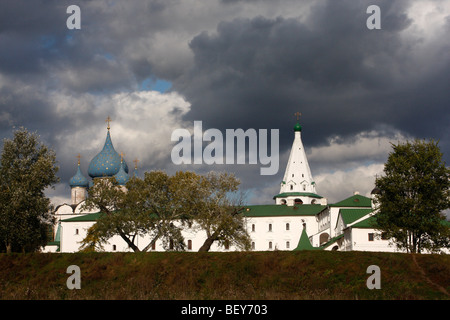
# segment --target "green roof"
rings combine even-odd
[[[324,248],[325,248],[331,245],[341,238],[345,236],[344,235],[343,233],[339,235],[334,237],[324,244],[319,247]]]
[[[245,217],[256,217],[279,216],[301,216],[305,215],[310,216],[315,215],[327,208],[326,206],[314,204],[312,205],[304,204],[306,205],[297,205],[293,206],[281,205],[256,205],[246,206],[243,213]]]
[[[82,222],[95,221],[101,217],[104,213],[100,212],[95,213],[89,214],[88,214],[77,217],[70,218],[62,220],[60,221],[65,222]]]
[[[303,228],[301,236],[299,240],[299,242],[295,250],[293,251],[304,250],[320,250],[323,248],[317,247],[313,247],[306,232],[306,228]]]
[[[360,195],[355,195],[334,204],[331,204],[328,206],[333,207],[370,207],[372,206],[370,198]]]
[[[282,197],[295,196],[306,196],[310,197],[319,198],[319,199],[323,198],[323,197],[314,193],[300,192],[285,192],[287,193],[282,193],[274,196],[273,199]]]
[[[353,228],[375,228],[376,218],[375,216],[371,216],[351,226]]]
[[[345,224],[348,225],[359,219],[372,212],[374,210],[370,209],[340,209],[339,212]]]

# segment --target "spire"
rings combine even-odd
[[[303,223],[303,228],[302,233],[300,237],[299,242],[295,250],[316,250],[320,248],[317,248],[313,247],[310,241],[306,231],[306,225],[307,224]]]
[[[298,121],[294,128],[294,139],[283,179],[280,188],[280,193],[274,197],[277,204],[284,204],[293,205],[294,203],[313,204],[322,197],[316,194],[316,189],[304,148],[301,137],[301,127]],[[302,113],[298,112],[294,114],[297,118],[297,122]]]

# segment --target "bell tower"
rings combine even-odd
[[[316,185],[312,175],[301,138],[302,128],[299,122],[299,118],[302,114],[298,112],[294,114],[297,118],[297,122],[294,127],[294,139],[283,179],[280,186],[280,193],[274,197],[276,204],[286,205],[303,204],[319,204],[322,197],[316,194]]]

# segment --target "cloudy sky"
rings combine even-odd
[[[47,193],[56,205],[70,201],[69,179],[75,173],[78,153],[82,155],[81,165],[85,176],[90,161],[102,148],[106,134],[106,117],[111,116],[111,137],[116,150],[124,153],[129,166],[133,167],[132,159],[139,159],[139,173],[160,168],[172,173],[178,170],[194,170],[201,173],[213,170],[233,172],[240,178],[250,204],[273,203],[272,196],[278,193],[293,138],[294,112],[301,111],[302,137],[319,194],[335,202],[352,195],[355,190],[367,196],[374,186],[375,175],[381,174],[392,143],[415,138],[437,138],[446,162],[450,164],[450,0],[363,0],[187,0],[121,1],[117,0],[73,1],[1,0],[0,5],[0,138],[11,138],[13,130],[21,126],[38,133],[43,141],[56,151],[61,182]],[[280,170],[274,175],[260,175],[260,165],[173,165],[170,155],[175,143],[171,141],[171,133],[178,128],[192,129],[194,121],[202,121],[203,129],[279,129]],[[370,15],[366,11],[370,5],[378,5],[381,11],[381,30],[369,30],[365,24]],[[81,11],[81,29],[68,29],[66,23],[70,15],[66,11],[69,5],[78,5]]]

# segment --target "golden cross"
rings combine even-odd
[[[293,114],[296,116],[297,116],[297,120],[298,122],[300,115],[301,117],[301,113],[297,112]]]
[[[123,158],[125,155],[122,151],[120,154],[121,158],[121,162],[123,162]]]
[[[107,127],[108,131],[110,128],[110,121],[112,121],[112,119],[108,116],[106,120],[104,121],[107,122],[108,126]]]
[[[80,162],[81,156],[79,153],[76,157],[78,160],[78,165],[80,165]]]
[[[139,161],[136,157],[136,159],[133,160],[135,161],[133,161],[135,165],[135,169],[137,169],[137,166]]]

